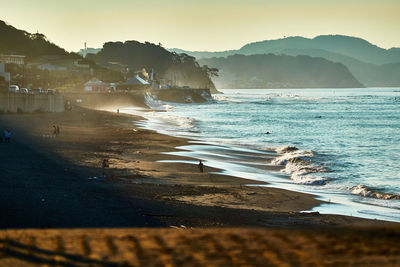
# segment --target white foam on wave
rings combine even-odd
[[[325,99],[322,97],[304,96],[303,96],[296,94],[271,94],[272,97],[281,98],[287,98],[299,100],[318,100]]]
[[[282,155],[272,160],[271,164],[285,167],[282,171],[290,175],[290,177],[295,183],[307,185],[324,185],[327,181],[327,179],[323,177],[314,175],[317,173],[322,173],[327,171],[326,167],[315,165],[311,159],[314,157],[314,153],[309,150],[300,150],[293,146],[283,146],[275,149],[276,152]]]
[[[194,119],[189,117],[185,117],[175,116],[168,113],[162,112],[147,112],[149,113],[144,114],[147,119],[153,122],[154,122],[155,119],[167,127],[175,126],[180,130],[188,130],[192,131],[197,130]]]
[[[217,94],[213,94],[212,97],[213,100],[223,102],[228,102],[241,103],[244,101],[236,99],[223,95]]]
[[[400,195],[385,193],[377,192],[371,189],[366,186],[362,185],[358,185],[351,188],[351,190],[352,194],[359,195],[365,197],[380,199],[388,200],[391,199],[395,199],[399,200],[400,199]]]
[[[201,95],[204,99],[209,100],[207,101],[213,100],[212,94],[211,96],[209,96],[211,95],[206,92],[204,90],[201,94]]]
[[[294,146],[286,145],[287,146],[282,146],[275,149],[276,152],[281,154],[289,152],[296,151],[298,150],[298,148]]]
[[[161,101],[157,99],[158,98],[150,93],[146,93],[145,96],[145,102],[147,106],[153,110],[164,111],[170,111],[174,109],[174,107]]]
[[[139,123],[143,128],[154,130],[160,133],[171,135],[178,132],[182,134],[182,137],[184,132],[198,132],[195,119],[187,117],[172,115],[173,113],[167,112],[174,110],[174,107],[164,102],[159,100],[154,96],[149,93],[145,94],[145,101],[147,106],[151,108],[152,111],[148,111],[144,112],[136,108],[127,108],[121,109],[121,112],[124,113],[141,116],[147,120]]]
[[[163,105],[162,101],[158,100],[155,96],[150,93],[147,92],[145,95],[145,102],[147,106],[154,110],[159,110]]]

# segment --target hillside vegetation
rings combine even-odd
[[[143,68],[153,69],[156,74],[156,79],[161,79],[168,80],[179,86],[189,86],[195,88],[205,88],[216,89],[209,76],[215,74],[215,70],[210,69],[206,67],[202,67],[197,63],[195,58],[184,54],[178,54],[173,52],[169,52],[160,45],[156,45],[148,42],[142,43],[135,41],[127,41],[125,42],[111,42],[105,43],[101,51],[96,54],[88,54],[87,58],[103,66],[107,66],[111,63],[117,63],[124,65],[134,70],[139,70]]]
[[[42,87],[61,87],[66,84],[78,85],[85,82],[94,76],[105,82],[123,82],[128,78],[132,77],[132,72],[145,68],[154,70],[158,78],[180,86],[186,85],[195,88],[209,88],[215,92],[215,86],[209,77],[216,74],[217,70],[205,67],[200,67],[195,58],[184,54],[173,53],[166,50],[159,45],[134,41],[105,43],[102,49],[87,49],[86,52],[98,52],[98,54],[88,54],[86,58],[76,53],[70,53],[48,40],[45,35],[38,33],[34,34],[18,29],[0,20],[0,54],[17,54],[26,56],[26,62],[33,65],[25,68],[11,64],[5,68],[12,73],[12,82],[19,85],[26,84]],[[65,71],[54,71],[46,69],[39,69],[37,65],[53,68],[61,68]],[[77,64],[89,66],[81,69]],[[127,72],[122,66],[128,67],[131,71]],[[116,64],[120,68],[115,68]]]
[[[69,53],[63,49],[47,40],[46,36],[40,33],[32,34],[22,30],[17,29],[10,25],[0,20],[0,54],[19,54],[27,56],[27,59],[31,59],[42,56],[48,56],[48,55],[65,57],[74,58],[80,58],[80,56],[74,53]]]

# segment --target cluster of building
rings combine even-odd
[[[80,60],[70,61],[56,55],[50,55],[38,57],[33,61],[26,63],[24,55],[0,55],[0,76],[4,78],[5,83],[10,87],[12,76],[9,72],[6,72],[6,64],[14,64],[23,66],[23,87],[43,77],[47,84],[50,76],[54,79],[63,80],[68,80],[71,74],[78,78],[74,81],[77,82],[88,79],[83,85],[83,90],[87,92],[110,92],[119,90],[123,91],[153,89],[167,89],[173,87],[173,81],[168,79],[155,79],[154,69],[144,69],[132,73],[127,66],[117,63],[110,63],[105,67],[121,73],[127,78],[124,82],[112,83],[105,82],[97,78],[93,70],[90,65],[84,63]],[[49,72],[40,73],[40,70]],[[51,75],[47,74],[51,71]]]
[[[153,69],[142,69],[141,71],[137,71],[133,76],[129,78],[124,82],[114,83],[110,83],[104,82],[99,79],[95,77],[92,78],[84,84],[84,91],[89,92],[100,92],[121,90],[126,91],[134,90],[155,89],[166,89],[172,86],[168,85],[165,85],[163,81],[157,81],[154,77],[154,73]]]
[[[136,75],[130,78],[126,81],[121,83],[110,83],[104,82],[95,77],[91,79],[84,84],[84,91],[89,92],[103,92],[107,91],[126,90],[134,90],[147,89],[152,88],[151,83],[141,77],[137,74]]]
[[[4,78],[5,82],[9,83],[11,80],[11,78],[10,73],[5,71],[5,64],[11,64],[9,63],[20,65],[24,65],[25,61],[25,56],[21,55],[4,55],[0,54],[0,76]]]

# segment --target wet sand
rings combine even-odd
[[[150,131],[137,128],[133,123],[143,118],[121,114],[77,108],[73,111],[56,114],[20,114],[0,115],[0,129],[9,128],[12,132],[12,143],[0,143],[0,167],[1,171],[0,206],[2,213],[0,228],[65,228],[88,227],[161,227],[175,226],[196,227],[231,226],[252,226],[294,228],[398,225],[391,223],[343,216],[299,213],[322,203],[310,195],[278,189],[243,186],[245,184],[260,184],[260,182],[208,173],[217,170],[205,166],[205,173],[200,173],[196,165],[180,163],[162,163],[157,160],[184,160],[185,158],[159,153],[174,151],[176,147],[187,144],[187,140],[163,135]],[[104,158],[111,163],[105,171],[106,179],[99,178],[103,172],[101,165]],[[61,129],[59,136],[52,136],[52,125],[59,125]]]

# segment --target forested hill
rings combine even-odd
[[[252,56],[238,55],[229,56],[226,58],[223,57],[198,60],[200,63],[218,68],[221,75],[213,80],[219,89],[227,88],[319,88],[357,88],[364,87],[349,71],[342,63],[334,63],[322,58],[316,58],[308,56],[290,56],[269,54],[265,55],[250,55]]]
[[[250,43],[237,50],[230,50],[218,52],[193,52],[176,49],[171,50],[195,56],[198,60],[202,58],[221,57],[225,57],[236,54],[249,55],[264,54],[287,55],[291,56],[304,55],[315,57],[321,57],[333,62],[341,63],[347,67],[357,80],[369,87],[384,86],[400,87],[400,48],[385,49],[377,46],[363,39],[349,36],[337,35],[321,35],[312,39],[301,37],[290,37],[274,40],[267,40],[258,42]]]
[[[169,52],[160,45],[156,45],[148,42],[142,43],[135,41],[127,41],[125,42],[111,42],[105,43],[101,51],[96,54],[88,54],[87,58],[101,65],[106,66],[111,62],[117,62],[128,67],[133,70],[139,70],[143,68],[150,68],[154,70],[157,79],[162,79],[169,80],[177,85],[182,86],[186,85],[195,88],[205,88],[216,89],[209,76],[213,74],[213,70],[200,66],[197,62],[195,58],[184,54],[178,54],[173,52]]]
[[[194,56],[198,59],[202,58],[221,57],[237,54],[247,55],[264,54],[285,54],[285,50],[292,50],[297,49],[300,53],[301,50],[311,52],[315,50],[323,51],[353,58],[362,62],[379,65],[400,62],[400,48],[384,49],[372,44],[365,40],[360,38],[350,36],[338,35],[322,35],[311,39],[298,36],[272,40],[266,40],[257,42],[249,43],[239,49],[216,52],[189,51],[178,49],[171,49],[169,50]],[[311,53],[307,55],[313,56]]]
[[[63,57],[76,58],[80,58],[80,56],[74,53],[69,53],[63,49],[56,45],[48,41],[44,35],[39,33],[33,34],[27,32],[22,30],[17,29],[0,20],[0,54],[19,54],[27,56],[27,60],[47,55],[54,55]]]
[[[262,41],[248,44],[239,49],[238,54],[250,55],[253,54],[259,54],[278,53],[283,50],[292,49],[312,49],[329,51],[329,52],[351,57],[363,62],[380,65],[385,64],[400,62],[400,52],[395,49],[386,49],[378,47],[363,39],[351,36],[337,35],[322,35],[311,39],[300,37],[291,37],[280,39]]]

